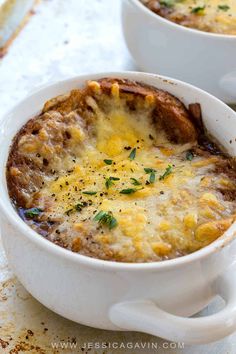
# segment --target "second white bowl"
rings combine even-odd
[[[227,103],[236,103],[236,36],[230,35],[222,35],[204,32],[184,27],[158,16],[143,5],[140,0],[123,0],[122,16],[123,30],[127,45],[131,54],[138,65],[142,70],[172,77],[191,83],[209,92]]]

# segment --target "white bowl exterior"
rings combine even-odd
[[[12,269],[26,289],[40,302],[53,311],[73,321],[93,327],[112,330],[121,330],[111,322],[109,315],[109,311],[114,304],[130,300],[152,300],[161,308],[173,314],[184,316],[189,316],[203,309],[216,295],[213,285],[216,278],[228,269],[236,255],[236,249],[235,244],[226,246],[222,251],[214,253],[208,257],[194,262],[188,265],[183,264],[178,267],[156,271],[143,269],[136,272],[129,270],[112,270],[90,267],[78,262],[74,262],[60,255],[47,252],[36,244],[28,239],[25,234],[20,232],[5,219],[2,219],[2,231],[5,250]]]
[[[73,253],[51,243],[28,227],[19,217],[10,202],[7,192],[5,173],[5,165],[12,138],[21,126],[30,118],[40,111],[44,102],[48,99],[84,84],[85,80],[107,76],[127,78],[144,82],[168,91],[180,98],[187,105],[194,102],[200,102],[202,108],[205,125],[220,142],[234,156],[236,151],[235,130],[235,114],[231,109],[215,98],[187,84],[149,74],[135,73],[106,73],[106,74],[83,76],[52,85],[27,98],[10,112],[6,117],[0,131],[0,139],[4,142],[0,159],[2,167],[0,171],[0,189],[1,229],[4,246],[10,263],[15,273],[28,291],[44,305],[67,318],[83,324],[99,328],[120,330],[110,321],[109,311],[112,305],[122,301],[137,299],[151,299],[162,308],[174,314],[185,316],[192,315],[208,304],[215,294],[213,287],[214,280],[232,265],[236,257],[236,242],[230,243],[236,232],[235,224],[228,230],[223,238],[195,253],[175,260],[156,263],[142,264],[125,264],[96,260]]]
[[[141,0],[123,0],[122,19],[124,36],[129,50],[135,61],[142,70],[168,76],[191,83],[209,92],[219,98],[228,103],[236,103],[236,36],[218,35],[213,34],[190,29],[175,24],[153,13],[139,2]]]

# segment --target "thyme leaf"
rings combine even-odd
[[[173,7],[175,4],[175,0],[160,0],[160,4],[165,6],[168,7]]]
[[[194,157],[194,155],[192,151],[190,150],[189,151],[188,150],[186,154],[186,158],[188,161],[192,161]]]
[[[191,13],[198,14],[204,13],[203,12],[205,8],[205,5],[203,6],[194,7],[191,11]]]
[[[156,176],[156,170],[151,168],[144,168],[144,171],[151,176],[149,176],[149,181],[146,182],[146,184],[150,184],[155,182]]]
[[[86,195],[95,195],[98,193],[95,191],[83,191],[82,193]]]
[[[112,165],[113,161],[113,160],[108,159],[104,159],[104,163],[108,165]]]
[[[153,170],[150,174],[149,181],[150,183],[154,183],[156,178],[156,175],[154,171]]]
[[[142,183],[135,178],[130,178],[132,184],[136,186],[142,185],[140,184]]]
[[[230,6],[226,5],[218,5],[218,9],[219,9],[226,12],[227,11],[230,9]]]
[[[164,174],[159,177],[159,180],[163,180],[172,173],[173,166],[172,165],[168,165],[168,166],[165,171]]]
[[[93,219],[101,224],[108,226],[109,229],[112,229],[118,225],[118,223],[114,216],[113,215],[111,211],[106,212],[104,211],[100,211]]]
[[[144,171],[148,174],[149,174],[153,172],[154,172],[155,174],[156,170],[152,168],[144,168]]]
[[[38,208],[31,208],[24,211],[25,216],[30,217],[28,218],[33,218],[40,215],[43,211],[42,209]]]
[[[130,160],[134,160],[136,156],[136,148],[134,148],[134,150],[133,148],[130,154],[129,157]]]
[[[114,183],[113,182],[113,181],[117,181],[121,179],[117,177],[110,177],[106,179],[105,185],[108,190]]]
[[[132,194],[136,192],[137,191],[139,190],[135,188],[126,188],[128,189],[124,189],[120,191],[120,194]]]

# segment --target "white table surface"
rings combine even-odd
[[[77,74],[107,71],[132,70],[137,70],[126,49],[121,30],[120,17],[120,0],[42,0],[35,9],[35,13],[11,46],[6,56],[0,62],[0,119],[17,102],[39,86]],[[236,334],[221,341],[207,345],[180,348],[176,345],[146,334],[127,332],[113,332],[94,329],[68,321],[48,310],[34,299],[21,285],[9,268],[0,242],[0,339],[9,343],[0,342],[0,353],[23,353],[23,349],[27,353],[102,353],[106,354],[117,353],[152,353],[167,354],[171,353],[180,354],[236,354]],[[58,345],[65,342],[72,342],[74,337],[77,342],[77,348],[53,349],[51,343]],[[101,346],[107,343],[114,348],[106,349],[105,348],[85,350],[80,349],[86,344],[92,346]],[[220,306],[220,302],[216,302],[206,309],[202,314],[214,311]],[[148,349],[151,343],[157,343],[159,349]],[[147,349],[138,349],[143,344]],[[16,351],[10,352],[11,348]]]

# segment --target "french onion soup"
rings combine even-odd
[[[221,34],[236,35],[236,0],[162,0],[141,0],[142,3],[155,13],[171,21],[184,26],[207,32],[211,32]]]
[[[124,262],[150,262],[164,260],[182,256],[198,250],[222,236],[235,220],[236,173],[234,159],[223,153],[216,144],[209,139],[202,125],[200,104],[194,102],[187,109],[183,103],[169,93],[144,84],[123,79],[106,78],[96,81],[89,81],[83,89],[75,89],[65,95],[54,98],[45,103],[41,113],[26,123],[14,138],[7,163],[7,181],[10,198],[22,219],[41,236],[60,246],[83,255],[106,260]]]

